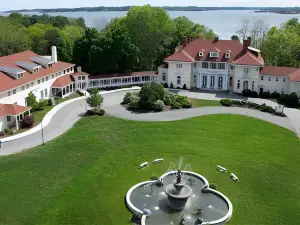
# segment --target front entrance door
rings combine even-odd
[[[260,95],[263,91],[263,88],[261,86],[260,91]]]

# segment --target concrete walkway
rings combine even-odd
[[[209,107],[195,108],[175,110],[157,113],[134,113],[127,110],[123,107],[120,104],[124,96],[124,92],[118,92],[105,97],[103,107],[106,111],[106,113],[116,117],[130,120],[141,121],[169,121],[180,120],[204,115],[221,114],[236,114],[248,116],[263,120],[272,123],[290,130],[296,132],[295,128],[293,127],[288,118],[279,117],[266,113],[251,109],[240,108],[222,107]]]

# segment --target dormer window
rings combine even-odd
[[[48,68],[51,68],[53,64],[51,63],[49,63],[48,66]]]
[[[219,57],[219,53],[217,52],[210,52],[210,57],[214,58],[218,58]]]
[[[225,56],[225,58],[229,59],[230,57],[230,53],[226,53]]]
[[[18,75],[17,73],[17,79],[23,78],[24,76],[24,74],[23,73],[19,73]]]
[[[202,57],[204,56],[204,53],[203,52],[199,52],[199,56]]]

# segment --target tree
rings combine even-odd
[[[163,86],[154,82],[150,83],[152,84],[144,84],[139,94],[140,100],[140,107],[145,109],[149,109],[153,108],[154,105],[157,100],[164,100],[165,91]]]
[[[78,26],[65,26],[62,30],[65,34],[73,43],[78,39],[84,36],[85,35],[84,30],[84,29]]]
[[[239,40],[239,37],[236,35],[232,35],[231,40]]]
[[[35,106],[37,103],[36,96],[31,92],[30,91],[27,97],[26,96],[27,106],[31,107],[35,107]]]
[[[87,101],[87,103],[90,107],[95,108],[100,107],[103,101],[103,97],[99,94],[99,92],[96,88],[95,90],[97,91],[93,91],[90,96],[91,97],[88,97],[86,101]]]

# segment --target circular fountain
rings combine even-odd
[[[192,194],[192,190],[189,186],[185,185],[185,183],[182,179],[183,172],[182,174],[181,170],[178,170],[175,175],[177,179],[173,180],[173,183],[167,185],[165,192],[167,194],[168,198],[168,204],[171,208],[175,210],[182,211],[185,207],[186,203],[188,199]]]

